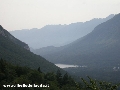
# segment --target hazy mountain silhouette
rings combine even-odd
[[[53,54],[52,52],[48,53],[47,52],[42,54],[43,53],[36,51],[38,52],[34,52],[38,54],[41,53],[41,55],[52,62],[57,63],[75,64],[81,65],[85,65],[90,66],[90,65],[98,67],[103,67],[107,66],[108,67],[112,67],[119,64],[120,62],[120,54],[119,56],[120,50],[120,14],[117,14],[111,19],[101,24],[96,27],[95,28],[92,32],[85,36],[77,40],[72,43],[65,46],[57,48],[59,49],[61,48],[61,50],[56,52],[54,50]],[[38,50],[41,51],[41,49]]]
[[[40,29],[34,28],[29,30],[25,29],[27,30],[21,30],[11,31],[10,33],[20,40],[25,42],[26,43],[31,47],[37,49],[42,47],[51,46],[55,46],[57,47],[65,45],[74,41],[81,37],[82,37],[91,32],[95,27],[101,23],[102,23],[108,20],[114,16],[113,14],[105,18],[100,18],[98,19],[96,18],[89,21],[84,22],[84,23],[82,22],[74,23],[67,25],[47,25]]]

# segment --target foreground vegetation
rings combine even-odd
[[[61,73],[59,69],[56,73],[51,72],[45,73],[41,72],[40,67],[38,67],[38,70],[34,70],[27,67],[23,67],[11,65],[11,64],[2,59],[0,61],[0,90],[117,90],[117,89],[119,86],[119,84],[116,84],[114,85],[111,83],[100,81],[94,80],[89,77],[88,76],[88,80],[84,80],[82,77],[81,80],[83,82],[79,83],[74,81],[67,73],[63,75]],[[24,87],[19,88],[15,87],[3,87],[3,85],[16,85],[18,84],[23,84],[30,85],[28,84],[35,85],[33,84],[39,85],[43,84],[48,86],[50,87],[26,87],[22,88]]]

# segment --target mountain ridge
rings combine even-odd
[[[68,25],[47,25],[40,29],[32,28],[34,29],[27,30],[11,31],[10,33],[19,39],[25,42],[31,47],[35,49],[39,49],[41,47],[53,46],[57,47],[66,45],[89,33],[93,30],[95,26],[99,25],[99,24],[104,22],[108,20],[114,16],[115,15],[109,15],[108,17],[104,18],[96,18],[95,20],[95,18],[89,21],[83,22],[72,23]],[[27,32],[27,36],[26,34]]]
[[[0,35],[1,35],[7,38],[16,44],[28,50],[30,50],[29,46],[25,43],[20,41],[20,40],[17,39],[6,30],[0,25]]]
[[[95,27],[95,28],[92,32],[81,38],[77,40],[70,44],[66,45],[64,49],[62,51],[53,53],[52,52],[48,54],[47,52],[46,56],[44,53],[43,57],[50,60],[51,62],[58,63],[72,64],[83,65],[93,65],[97,67],[101,67],[101,66],[105,67],[107,63],[108,65],[108,67],[113,67],[113,66],[118,64],[119,63],[119,59],[120,57],[118,53],[120,53],[120,47],[119,49],[120,43],[120,34],[119,36],[120,30],[120,14],[117,14],[111,19]],[[98,64],[99,62],[99,66]]]

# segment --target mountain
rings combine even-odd
[[[70,75],[66,73],[63,75],[60,71],[60,69],[63,73],[64,71],[57,67],[53,64],[47,61],[43,58],[32,53],[28,50],[17,43],[11,40],[11,39],[8,35],[12,36],[9,33],[5,34],[6,30],[2,28],[2,26],[1,25],[0,32],[0,71],[0,89],[3,90],[7,87],[9,88],[11,87],[13,88],[8,90],[19,90],[22,88],[23,90],[29,89],[34,90],[40,90],[41,86],[43,90],[84,90],[90,88],[91,86],[93,90],[94,86],[96,88],[108,89],[112,88],[113,89],[117,89],[119,85],[118,83],[120,82],[116,82],[114,85],[115,82],[111,83],[108,82],[95,80],[89,77],[87,78],[90,80],[86,80],[82,78],[81,77],[82,82],[77,82],[72,79]],[[118,73],[114,73],[116,79],[116,76],[120,76]],[[38,70],[34,70],[27,67],[30,67],[36,69]],[[57,69],[57,73],[56,74],[54,73]],[[16,88],[18,87],[21,87],[20,89]],[[119,78],[116,80],[120,81]],[[20,42],[18,43],[24,43],[22,42],[18,41]],[[15,65],[10,64],[12,63],[15,64]],[[25,66],[26,67],[21,67],[21,66]],[[92,81],[94,84],[91,84]],[[14,38],[16,37],[13,38],[16,40],[18,40]],[[11,63],[7,63],[9,62],[11,62]],[[80,79],[79,77],[78,81]],[[110,81],[112,81],[111,78]],[[96,82],[98,84],[95,84]],[[48,73],[43,73],[46,72]],[[9,89],[5,89],[7,90]],[[6,61],[7,59],[7,62]],[[85,83],[86,82],[88,83]],[[30,87],[32,88],[29,88]],[[23,88],[22,87],[23,86]]]
[[[104,18],[95,18],[89,21],[83,22],[72,23],[68,25],[47,25],[40,29],[35,28],[28,30],[28,29],[12,31],[10,33],[20,40],[25,42],[26,43],[31,47],[34,49],[38,49],[43,47],[52,46],[58,47],[61,46],[68,44],[78,39],[79,38],[80,38],[91,32],[96,26],[108,20],[114,16],[113,14],[109,15],[108,17]]]
[[[0,25],[0,35],[1,35],[7,38],[11,41],[20,46],[28,50],[30,50],[29,46],[25,43],[20,41],[20,40],[17,39],[6,30]]]
[[[48,61],[42,57],[38,55],[36,55],[29,51],[29,46],[28,48],[27,44],[24,43],[14,37],[8,32],[0,25],[0,58],[1,58],[7,61],[16,65],[24,66],[29,67],[35,69],[37,69],[39,67],[41,68],[42,72],[55,72],[59,69],[63,72],[65,72],[56,66],[52,63]]]
[[[50,61],[54,63],[74,64],[81,65],[86,65],[91,67],[92,66],[101,68],[102,67],[109,67],[113,68],[115,66],[119,66],[120,62],[120,54],[119,56],[120,50],[120,14],[117,14],[111,19],[103,23],[102,23],[95,27],[93,31],[85,36],[69,44],[58,48],[58,49],[61,48],[63,49],[57,52],[54,51],[52,54],[52,52],[48,53],[47,52],[42,55],[41,53],[41,55]],[[37,53],[38,54],[39,54],[38,50]],[[41,50],[40,48],[39,51]]]

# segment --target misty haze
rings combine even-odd
[[[58,0],[1,0],[0,3],[0,90],[36,90],[120,90],[120,8],[120,0]],[[18,84],[24,87],[17,88]],[[32,87],[36,85],[41,87]],[[26,86],[31,85],[31,88]]]

